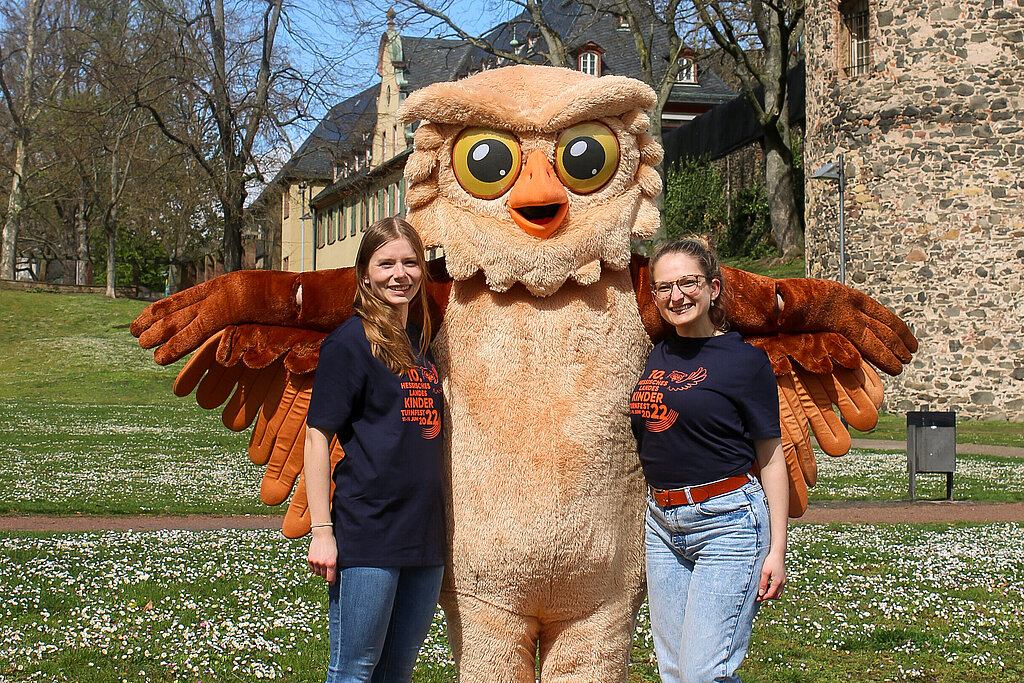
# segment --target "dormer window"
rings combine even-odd
[[[618,16],[618,30],[621,30],[625,31],[630,29],[630,26],[628,18],[624,16]]]
[[[601,76],[601,58],[604,51],[600,46],[593,42],[589,42],[577,48],[573,52],[578,57],[578,69],[582,72],[594,76]]]
[[[679,70],[676,79],[677,83],[693,84],[697,84],[695,60],[690,57],[684,57],[679,60]]]
[[[579,71],[594,76],[600,76],[600,56],[597,52],[584,52],[579,55]]]

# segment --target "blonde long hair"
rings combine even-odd
[[[426,352],[432,337],[431,321],[424,290],[428,277],[422,241],[413,227],[401,217],[387,217],[377,221],[369,227],[364,235],[356,257],[355,270],[357,286],[352,309],[361,319],[374,357],[382,361],[393,373],[401,375],[418,366],[408,337],[395,308],[378,297],[366,282],[369,263],[373,254],[384,245],[397,239],[405,239],[413,247],[422,276],[419,289],[410,303],[410,315],[416,310],[420,311],[419,326],[421,330],[419,349],[421,354]]]
[[[709,286],[713,279],[718,279],[721,284],[721,290],[718,298],[711,301],[711,307],[708,312],[710,320],[716,329],[723,332],[728,331],[729,325],[727,318],[728,312],[727,304],[728,300],[727,283],[722,274],[717,256],[708,239],[701,235],[691,234],[672,242],[666,243],[660,246],[648,263],[649,275],[652,282],[656,263],[663,257],[669,254],[683,254],[693,257],[698,261]]]

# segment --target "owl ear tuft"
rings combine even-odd
[[[624,113],[619,117],[627,131],[632,134],[637,135],[647,132],[650,122],[648,115],[642,109],[634,109]]]
[[[662,186],[661,178],[656,169],[651,166],[641,164],[638,169],[636,177],[637,182],[644,196],[651,198],[655,197],[661,192]]]
[[[428,179],[433,174],[438,162],[437,152],[433,150],[421,150],[417,147],[416,151],[411,154],[407,162],[404,173],[407,181],[410,185],[420,183]]]
[[[443,144],[445,139],[443,133],[438,126],[432,123],[424,123],[414,132],[414,142],[417,150],[435,150],[440,148]]]
[[[662,161],[664,154],[662,146],[656,142],[649,133],[645,131],[638,135],[637,143],[640,153],[641,163],[651,166],[655,166]]]

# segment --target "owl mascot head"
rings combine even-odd
[[[656,102],[652,89],[637,80],[616,76],[597,78],[566,69],[538,66],[515,66],[483,72],[462,81],[439,83],[411,94],[399,113],[406,122],[421,120],[415,135],[415,149],[406,166],[408,213],[427,245],[443,246],[449,275],[461,281],[482,270],[490,288],[501,292],[520,282],[534,295],[548,296],[570,278],[585,286],[597,282],[603,266],[620,271],[630,263],[630,238],[651,238],[659,225],[659,214],[653,200],[661,190],[661,179],[654,167],[662,158],[662,149],[647,132],[649,120],[643,110]]]

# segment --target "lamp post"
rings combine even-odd
[[[839,279],[841,284],[845,284],[845,171],[843,159],[843,154],[839,154],[837,162],[829,162],[811,175],[811,179],[822,179],[836,181],[839,187]]]
[[[305,207],[305,193],[307,186],[306,181],[301,181],[298,186],[300,190],[300,272],[305,271],[305,260],[304,256],[305,246],[305,222],[306,218]]]

